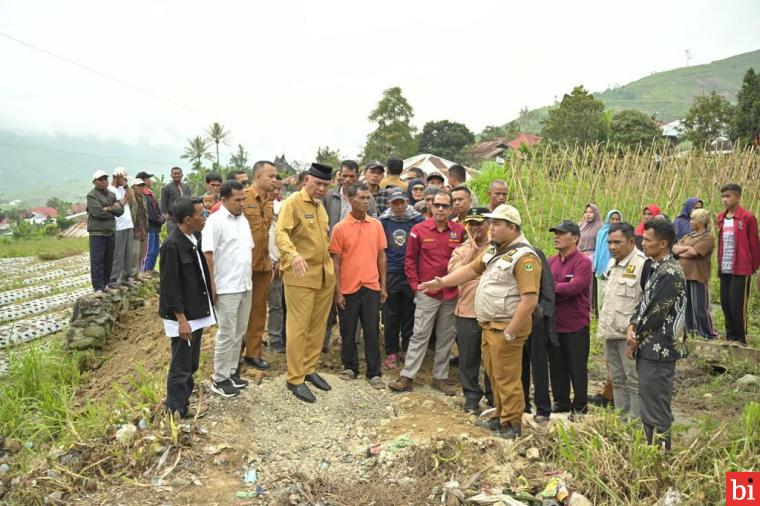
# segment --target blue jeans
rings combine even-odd
[[[148,240],[147,251],[143,266],[142,267],[142,271],[152,271],[154,270],[159,251],[159,244],[160,240],[158,232],[152,232],[152,231],[148,233]]]

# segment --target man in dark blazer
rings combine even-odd
[[[190,418],[196,415],[189,407],[189,400],[194,387],[193,374],[198,369],[201,345],[201,336],[204,329],[216,323],[212,302],[211,280],[205,257],[201,254],[200,233],[205,223],[202,200],[191,197],[180,197],[173,206],[172,213],[178,224],[160,247],[160,291],[159,314],[163,320],[166,335],[171,339],[171,358],[167,381],[166,407],[169,412],[176,413],[182,418]]]

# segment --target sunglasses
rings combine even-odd
[[[451,205],[449,204],[437,203],[433,203],[435,204],[432,204],[434,208],[439,209],[447,209],[451,207]]]
[[[249,186],[251,185],[250,181],[246,180],[245,181],[241,181],[241,184],[244,186]]]
[[[102,176],[96,179],[98,181],[103,181],[108,179],[108,176]]]

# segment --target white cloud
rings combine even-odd
[[[319,144],[338,148],[347,156],[357,155],[371,126],[366,118],[386,87],[400,85],[415,110],[418,127],[430,120],[448,119],[465,122],[473,131],[514,118],[521,107],[546,105],[581,82],[594,91],[685,64],[684,49],[689,48],[694,55],[693,65],[760,48],[760,34],[756,28],[760,5],[750,0],[722,3],[718,9],[713,2],[536,2],[387,1],[370,4],[363,2],[225,2],[135,1],[124,3],[85,1],[68,2],[7,0],[0,3],[0,31],[68,58],[210,115],[180,108],[0,37],[0,120],[5,128],[51,133],[90,134],[139,142],[182,145],[186,138],[199,134],[214,119],[225,124],[256,159],[284,152],[292,159],[310,160]]]

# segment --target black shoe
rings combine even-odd
[[[571,408],[568,406],[566,407],[561,405],[555,402],[552,406],[552,413],[563,413],[570,412]]]
[[[514,425],[508,425],[500,426],[495,432],[494,430],[495,435],[504,439],[512,440],[516,439],[521,436],[521,426],[518,424]]]
[[[305,383],[298,384],[298,385],[287,383],[287,388],[298,398],[303,401],[310,403],[316,402],[316,398],[308,387]]]
[[[279,353],[283,353],[285,352],[285,348],[281,342],[275,342],[269,344],[270,351]]]
[[[534,416],[534,420],[538,425],[543,425],[549,422],[551,416],[547,415],[537,414]]]
[[[212,381],[211,388],[210,386],[211,391],[221,396],[226,398],[230,398],[238,395],[241,391],[236,387],[235,387],[231,380],[227,379],[220,382]]]
[[[265,360],[261,358],[255,357],[246,357],[248,356],[242,358],[246,364],[250,365],[259,370],[266,370],[270,368],[269,363]]]
[[[487,420],[476,420],[474,423],[476,426],[487,429],[491,431],[495,431],[499,430],[500,424],[499,418],[495,417]]]
[[[480,403],[476,401],[472,400],[466,400],[463,406],[463,410],[468,413],[473,413],[477,415],[481,413],[480,407]]]
[[[612,404],[614,402],[608,399],[607,399],[600,394],[596,394],[588,398],[588,402],[593,405],[601,407],[605,407]]]
[[[235,373],[231,375],[230,380],[235,388],[239,389],[243,389],[249,385],[249,381],[241,378],[238,371],[235,372]]]
[[[305,380],[313,384],[317,388],[324,391],[330,391],[331,387],[323,378],[316,373],[313,373],[305,376]]]
[[[459,366],[459,356],[450,358],[449,363],[450,366],[457,367]]]

